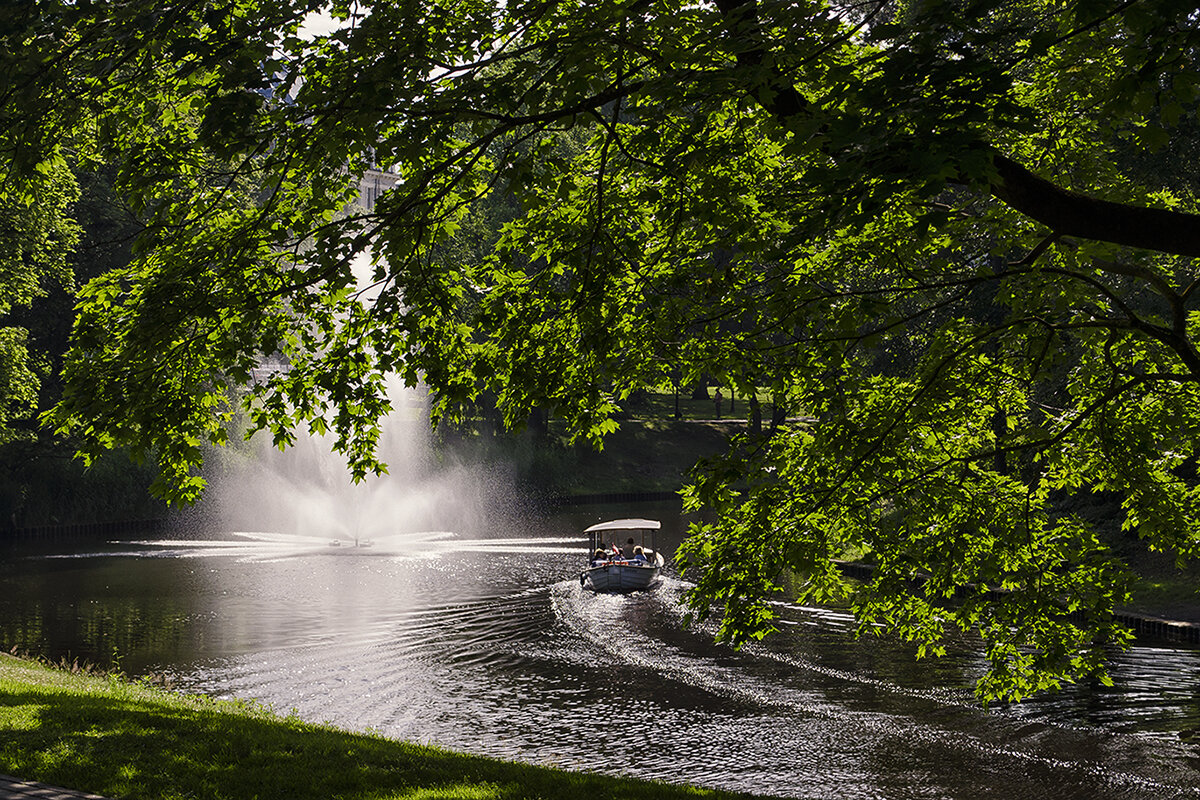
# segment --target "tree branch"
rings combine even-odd
[[[991,156],[1000,179],[990,187],[993,195],[1015,210],[1045,225],[1057,234],[1193,257],[1200,256],[1200,215],[1169,210],[1135,206],[1098,199],[1062,188],[1039,176],[999,152]]]
[[[1044,225],[1056,234],[1192,257],[1200,256],[1200,214],[1136,206],[1099,199],[1060,187],[1034,173],[989,145],[979,144],[989,150],[997,178],[990,185],[991,194],[1013,209]],[[738,68],[755,76],[755,83],[747,88],[749,94],[785,127],[797,116],[814,114],[814,108],[778,68],[770,67],[770,47],[759,18],[757,0],[716,0],[732,40]],[[959,181],[970,183],[964,174]],[[770,76],[764,81],[763,69]]]

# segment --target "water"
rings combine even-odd
[[[0,645],[106,662],[116,653],[128,673],[154,675],[178,688],[225,697],[254,698],[308,719],[466,751],[568,768],[658,778],[795,798],[1200,798],[1200,748],[1179,740],[1176,732],[1200,726],[1200,651],[1143,645],[1116,659],[1116,687],[1083,686],[1013,707],[979,709],[968,688],[982,666],[971,641],[963,641],[943,660],[914,662],[906,646],[886,638],[854,639],[853,621],[841,612],[784,607],[781,634],[739,652],[713,644],[710,627],[682,628],[684,582],[670,573],[657,592],[626,596],[596,595],[581,589],[576,578],[587,553],[582,528],[600,519],[629,514],[663,519],[667,553],[679,541],[682,523],[675,508],[638,505],[539,517],[462,515],[461,530],[400,531],[376,525],[369,547],[353,547],[342,533],[275,536],[211,528],[189,539],[123,543],[6,556],[0,576]]]
[[[352,489],[325,441],[303,438],[292,452],[226,453],[208,497],[207,520],[185,536],[0,554],[0,647],[112,665],[183,690],[230,698],[252,698],[307,719],[465,751],[544,764],[799,798],[1200,798],[1200,746],[1181,741],[1177,733],[1200,726],[1200,650],[1141,646],[1115,659],[1115,687],[1081,686],[1016,706],[982,710],[969,689],[983,667],[973,640],[957,642],[946,659],[916,662],[907,646],[882,636],[859,641],[846,613],[780,605],[780,634],[740,651],[714,644],[711,625],[683,626],[685,582],[669,570],[658,591],[627,596],[596,595],[579,587],[578,574],[588,559],[584,527],[603,519],[640,515],[663,520],[660,549],[672,554],[685,529],[676,504],[643,504],[535,516],[511,511],[505,477],[434,453],[416,393],[395,391],[397,410],[380,443],[391,474]]]

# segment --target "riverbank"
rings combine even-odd
[[[114,677],[68,671],[0,654],[0,773],[124,800],[273,797],[295,800],[386,800],[390,798],[413,800],[576,800],[580,797],[625,798],[632,800],[734,800],[753,796],[581,772],[574,772],[477,757],[303,722],[294,717],[281,717],[261,705],[173,693]]]

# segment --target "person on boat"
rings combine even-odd
[[[648,564],[649,560],[645,555],[643,547],[637,545],[633,550],[633,562],[640,564]]]
[[[627,541],[625,546],[621,549],[621,553],[624,558],[629,559],[633,557],[635,550],[635,540],[631,536]]]
[[[597,566],[601,566],[606,562],[607,558],[606,551],[602,548],[597,548],[594,552],[592,557],[591,564],[593,567]]]

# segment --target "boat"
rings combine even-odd
[[[657,586],[665,560],[657,548],[657,533],[661,526],[660,521],[638,518],[608,520],[585,529],[589,539],[589,567],[581,572],[579,577],[581,586],[590,587],[594,592],[620,593],[647,590]],[[638,559],[635,549],[641,551]]]

